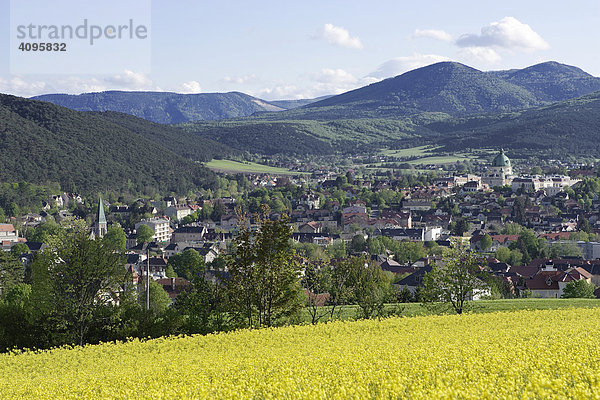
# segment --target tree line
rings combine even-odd
[[[161,285],[152,280],[148,289],[143,275],[138,284],[133,283],[133,271],[125,270],[126,256],[120,231],[112,228],[104,238],[92,238],[85,220],[68,218],[42,234],[47,248],[33,255],[23,246],[16,247],[13,252],[0,252],[0,350],[5,351],[15,348],[48,348],[68,344],[82,344],[179,334],[206,333],[236,329],[278,326],[307,320],[303,314],[315,295],[328,296],[329,311],[334,318],[347,303],[359,304],[362,317],[382,315],[384,302],[393,300],[390,296],[390,280],[378,266],[365,257],[354,257],[340,260],[335,267],[319,268],[315,265],[304,266],[289,240],[291,232],[287,215],[273,220],[264,212],[254,217],[259,229],[251,229],[249,224],[242,221],[228,254],[207,265],[197,252],[191,250],[172,257],[169,261],[170,273],[186,278],[190,285],[172,301]],[[150,296],[149,308],[146,304],[147,291]],[[20,258],[29,258],[29,263],[24,264]],[[314,323],[321,318],[309,317]]]

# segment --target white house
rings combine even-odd
[[[164,210],[164,214],[172,219],[182,220],[184,217],[190,215],[193,211],[189,206],[185,205],[173,205],[168,207]]]
[[[157,242],[165,242],[170,240],[171,235],[170,231],[169,222],[167,219],[157,217],[143,220],[135,225],[136,231],[141,225],[145,225],[149,227],[154,231],[153,240]]]

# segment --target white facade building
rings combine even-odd
[[[533,176],[525,175],[513,179],[511,186],[512,190],[516,191],[522,187],[524,191],[533,192],[540,190],[545,190],[547,195],[552,197],[564,190],[564,188],[569,187],[581,181],[578,179],[573,179],[568,176],[539,176],[535,175]]]
[[[0,244],[9,243],[15,243],[19,242],[18,231],[16,230],[12,224],[0,224]]]
[[[169,241],[171,236],[169,224],[169,221],[163,218],[152,218],[150,219],[143,220],[135,225],[136,231],[141,225],[145,225],[149,227],[154,231],[154,235],[152,239],[157,242],[162,242]]]

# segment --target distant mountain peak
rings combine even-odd
[[[525,74],[529,73],[533,71],[538,72],[544,72],[554,74],[560,73],[563,74],[569,74],[573,76],[578,76],[591,77],[592,75],[584,71],[578,67],[565,64],[559,63],[555,61],[549,61],[537,64],[515,71],[515,74]]]

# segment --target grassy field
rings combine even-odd
[[[292,171],[282,168],[273,167],[251,162],[241,162],[230,160],[212,160],[204,165],[210,169],[225,172],[254,173],[263,173],[277,175],[291,175],[306,174],[303,173]]]
[[[467,161],[472,160],[472,157],[466,156],[429,156],[431,157],[426,157],[414,160],[407,161],[408,164],[416,165],[439,164],[448,164],[455,163],[459,161]]]
[[[413,169],[399,169],[383,167],[367,167],[366,170],[369,171],[384,171],[384,172],[389,170],[398,171],[405,174],[413,174],[426,173],[431,171],[432,170],[425,169],[421,169],[417,168]]]
[[[475,160],[486,159],[490,156],[488,151],[478,151],[475,153],[458,153],[451,155],[441,155],[436,151],[441,147],[432,146],[428,145],[396,150],[386,149],[381,151],[381,155],[392,157],[420,157],[406,162],[413,165],[440,164],[438,165],[445,164],[455,163],[459,161],[470,161]]]
[[[475,313],[485,313],[501,311],[536,310],[557,309],[575,307],[595,308],[600,306],[600,299],[551,299],[521,298],[519,299],[485,300],[470,302],[471,308],[469,311]],[[398,315],[408,317],[431,315],[436,314],[419,303],[402,303],[400,304],[390,304],[386,306],[386,311]],[[335,319],[350,320],[355,319],[358,314],[358,306],[350,305],[335,310]],[[311,318],[307,310],[304,310],[302,317],[303,322],[310,322]],[[324,314],[330,307],[323,307],[319,314]],[[329,314],[318,321],[329,321]]]
[[[381,151],[382,156],[401,157],[407,157],[422,156],[424,157],[432,154],[430,153],[440,147],[431,146],[427,146],[421,146],[410,148],[396,150],[390,149],[385,149]]]

